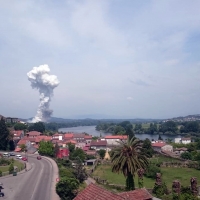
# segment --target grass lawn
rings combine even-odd
[[[21,170],[21,168],[24,168],[24,163],[22,163],[16,160],[14,160],[14,164],[13,165],[18,167],[18,170]],[[3,172],[5,172],[9,171],[9,165],[5,166],[0,166],[0,170]]]
[[[190,185],[190,178],[193,177],[197,177],[197,180],[200,180],[200,171],[194,169],[188,168],[161,168],[163,182],[165,182],[168,188],[171,189],[172,184],[173,180],[178,179],[181,183],[181,185],[186,186]],[[97,176],[103,179],[105,179],[110,183],[122,185],[125,185],[125,176],[124,178],[123,174],[117,174],[112,172],[111,170],[111,166],[109,165],[99,165],[95,171],[94,170],[93,176]],[[153,188],[156,180],[148,178],[144,177],[144,187],[149,188]],[[136,175],[135,180],[135,184],[137,188],[138,186],[138,179]]]

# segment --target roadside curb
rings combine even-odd
[[[49,162],[50,162],[53,169],[53,175],[51,181],[52,185],[51,183],[51,200],[60,200],[60,198],[56,192],[56,187],[57,181],[56,181],[59,176],[58,169],[58,167],[55,161],[52,159],[48,157],[43,156],[41,157],[45,159]]]

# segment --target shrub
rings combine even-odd
[[[0,161],[0,166],[3,166],[8,165],[12,162],[11,161],[7,159],[1,158]]]
[[[2,171],[0,169],[0,177],[2,177]]]
[[[156,177],[156,173],[161,173],[161,172],[160,168],[155,165],[149,165],[144,175],[149,178],[155,179]]]
[[[9,167],[9,174],[12,174],[14,171],[14,167],[12,162]]]

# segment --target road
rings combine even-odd
[[[29,155],[28,162],[31,164],[32,168],[31,170],[21,174],[19,174],[16,176],[6,177],[0,178],[0,182],[2,182],[5,189],[1,190],[3,191],[5,195],[4,197],[0,197],[0,200],[2,199],[13,200],[51,200],[52,189],[53,169],[52,165],[49,160],[45,159],[37,160],[37,158],[35,157],[30,157]]]

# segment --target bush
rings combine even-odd
[[[0,171],[0,177],[2,177],[2,174],[3,176],[1,169]]]
[[[160,168],[155,165],[149,165],[144,175],[149,178],[155,179],[156,177],[156,173],[161,173],[161,172]]]
[[[61,178],[69,177],[70,178],[75,178],[74,174],[73,174],[72,170],[65,168],[60,168],[59,170],[59,174]]]
[[[0,161],[0,166],[3,166],[10,165],[11,161],[7,159],[1,158]]]
[[[9,174],[12,174],[14,171],[14,167],[12,162],[9,167]]]

